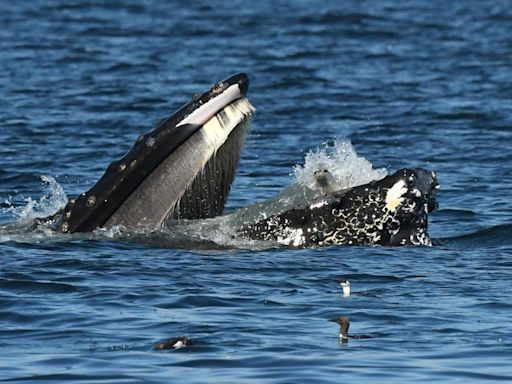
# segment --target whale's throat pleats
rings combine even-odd
[[[106,222],[106,226],[121,225],[132,228],[157,229],[165,219],[192,219],[214,217],[222,213],[239,160],[250,121],[254,109],[247,99],[241,98],[228,105],[209,120],[187,140],[161,162],[145,179]]]
[[[237,126],[230,134],[225,142],[207,162],[201,171],[194,179],[169,213],[168,218],[179,219],[189,219],[214,217],[222,214],[227,197],[237,169],[249,122],[245,121]]]

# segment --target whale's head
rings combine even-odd
[[[420,168],[402,169],[393,174],[371,184],[381,191],[384,215],[388,217],[386,230],[381,240],[382,243],[392,245],[415,244],[431,244],[427,234],[428,220],[428,213],[437,208],[436,194],[439,187],[436,172]]]
[[[249,83],[247,75],[239,73],[215,85],[205,93],[195,96],[175,113],[165,118],[150,132],[139,137],[131,150],[119,160],[112,163],[101,178],[90,190],[71,200],[65,208],[58,228],[63,232],[86,232],[101,227],[122,226],[128,228],[156,230],[167,218],[207,218],[221,214],[239,161],[250,119],[255,110],[245,97]]]
[[[436,208],[436,191],[439,187],[435,173],[424,169],[402,169],[391,175],[363,185],[326,194],[317,198],[305,206],[294,207],[278,214],[267,217],[257,222],[242,226],[238,233],[243,236],[259,240],[274,241],[280,244],[291,246],[339,245],[343,244],[354,245],[399,245],[414,244],[431,245],[427,231],[428,221],[428,213]]]
[[[430,245],[431,241],[427,231],[428,227],[428,214],[437,207],[436,193],[439,186],[435,172],[419,168],[405,168],[381,179],[346,190],[335,192],[327,196],[324,205],[318,204],[310,207],[319,207],[312,210],[313,215],[322,218],[321,223],[317,228],[327,225],[327,230],[319,231],[312,236],[320,245],[341,244],[403,245],[410,244]]]

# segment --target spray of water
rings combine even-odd
[[[335,140],[332,146],[325,143],[315,151],[308,152],[305,157],[305,165],[295,165],[294,172],[296,182],[304,187],[314,190],[321,190],[314,176],[315,171],[326,169],[333,176],[336,183],[336,189],[344,189],[365,184],[373,180],[378,180],[384,178],[387,174],[386,169],[374,169],[371,163],[363,157],[359,157],[356,152],[349,139],[344,138]]]
[[[24,199],[26,203],[24,206],[11,206],[5,209],[6,211],[12,214],[17,218],[19,222],[24,222],[32,220],[36,218],[46,217],[55,213],[66,205],[68,199],[62,187],[53,177],[44,175],[41,178],[43,182],[44,194],[39,200],[35,200],[30,197]]]

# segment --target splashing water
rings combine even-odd
[[[52,215],[65,206],[68,200],[63,188],[53,177],[44,175],[41,178],[43,182],[43,186],[45,193],[39,200],[35,200],[30,197],[23,199],[26,201],[26,205],[16,207],[12,206],[6,209],[6,211],[13,214],[17,217],[19,222],[23,222],[32,220],[36,218],[46,217]]]
[[[254,222],[289,209],[309,203],[323,193],[314,176],[315,171],[327,169],[334,179],[337,189],[345,189],[385,177],[387,173],[385,169],[374,169],[369,161],[358,156],[349,139],[336,139],[332,145],[323,144],[315,151],[308,152],[304,159],[304,165],[296,165],[293,170],[295,177],[295,182],[285,188],[274,198],[239,209],[232,214],[205,220],[184,220],[178,222],[171,220],[161,230],[154,233],[125,231],[122,227],[116,227],[96,230],[91,236],[95,239],[114,239],[131,242],[138,242],[161,246],[192,248],[203,247],[209,249],[216,246],[255,249],[263,249],[269,247],[267,243],[233,236],[234,232],[243,225]],[[50,228],[40,227],[37,233],[30,227],[26,227],[33,219],[50,216],[66,206],[67,197],[61,185],[52,176],[41,176],[45,192],[38,201],[28,197],[24,206],[10,207],[6,210],[16,216],[17,220],[14,226],[2,227],[0,231],[0,241],[26,241],[28,235],[33,239],[58,240],[65,235],[53,233]]]
[[[319,191],[320,189],[314,176],[315,171],[327,169],[334,178],[337,184],[336,189],[344,189],[365,184],[373,180],[378,180],[384,178],[387,174],[386,169],[382,168],[378,169],[374,169],[371,163],[363,157],[359,157],[349,139],[345,138],[335,140],[333,145],[329,146],[325,143],[314,152],[312,151],[308,152],[305,157],[305,165],[295,165],[294,170],[295,178],[298,184],[313,190]]]

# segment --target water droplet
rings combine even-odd
[[[122,163],[118,166],[119,171],[124,171],[126,168],[126,164]]]
[[[146,141],[146,146],[151,147],[155,144],[155,139],[153,137],[149,137]]]

